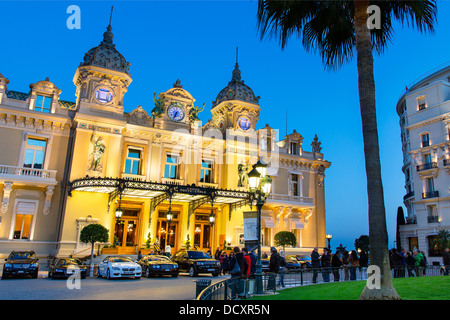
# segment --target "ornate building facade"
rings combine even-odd
[[[311,151],[305,151],[301,134],[295,131],[281,139],[277,131],[268,125],[257,130],[257,122],[262,111],[258,97],[242,79],[237,62],[230,81],[218,94],[211,107],[212,119],[203,125],[198,116],[207,106],[196,106],[196,101],[178,80],[166,91],[154,95],[154,106],[151,110],[138,106],[130,112],[124,112],[124,97],[131,82],[130,65],[115,46],[109,25],[101,43],[87,52],[76,70],[73,82],[76,87],[76,102],[59,100],[60,91],[49,79],[30,85],[29,94],[8,90],[9,80],[0,74],[0,143],[4,151],[0,155],[0,192],[2,199],[0,219],[0,254],[5,255],[13,249],[32,249],[42,256],[89,255],[88,245],[80,242],[80,232],[87,224],[100,223],[109,229],[110,241],[101,245],[111,245],[118,254],[134,254],[146,248],[148,243],[157,245],[162,249],[170,245],[172,253],[188,245],[203,250],[244,245],[243,212],[255,210],[248,187],[247,174],[258,160],[268,163],[268,172],[273,182],[272,191],[262,210],[262,239],[265,250],[274,245],[273,236],[280,231],[293,231],[298,243],[288,251],[309,253],[315,246],[326,246],[324,183],[325,170],[332,164],[324,159],[317,136],[311,144]]]
[[[408,88],[397,103],[397,112],[400,118],[400,122],[403,156],[403,165],[402,170],[405,175],[405,195],[403,199],[407,211],[406,224],[400,226],[401,246],[409,251],[418,250],[423,251],[427,254],[428,262],[442,262],[441,254],[435,250],[433,243],[440,230],[450,230],[450,199],[449,195],[450,153],[450,67],[447,66],[424,77]]]

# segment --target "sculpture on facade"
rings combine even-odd
[[[321,147],[321,142],[319,141],[318,140],[317,134],[316,134],[311,145],[312,147],[312,151],[316,153],[320,153],[322,148]]]
[[[92,150],[91,156],[92,158],[89,170],[96,171],[101,171],[100,164],[106,148],[105,142],[103,141],[102,137],[96,137],[96,135],[95,130],[91,137],[90,142],[91,142]]]
[[[238,187],[245,187],[247,179],[247,172],[248,166],[243,164],[238,164]]]
[[[154,126],[156,118],[161,116],[164,112],[165,108],[164,106],[165,102],[165,96],[157,98],[156,97],[156,92],[154,92],[153,98],[155,105],[155,106],[151,111],[153,122],[153,126]]]
[[[201,108],[197,106],[193,106],[190,111],[189,114],[189,119],[191,123],[196,121],[200,121],[198,114],[203,111],[205,107],[205,103],[203,103],[203,106]]]

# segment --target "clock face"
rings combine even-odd
[[[95,98],[101,103],[105,104],[111,102],[113,95],[110,90],[104,88],[100,88],[95,91]]]
[[[174,105],[169,106],[168,111],[168,115],[171,120],[178,122],[184,119],[185,115],[184,108],[181,106],[176,104],[172,104]]]
[[[249,129],[251,125],[250,120],[246,117],[240,117],[238,120],[238,124],[241,129],[245,131]]]

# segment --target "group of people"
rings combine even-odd
[[[405,277],[407,270],[409,278],[410,277],[425,275],[427,263],[426,254],[422,251],[416,250],[413,252],[410,251],[406,252],[405,249],[398,250],[396,249],[392,249],[389,251],[390,265],[392,270],[394,278],[398,278]]]
[[[249,252],[247,248],[242,248],[242,251],[237,245],[228,255],[226,251],[222,251],[218,248],[215,253],[214,256],[215,259],[220,261],[221,268],[220,273],[224,275],[229,274],[233,277],[238,277],[245,276],[250,277],[254,275],[256,271],[256,262],[257,258],[254,252]]]
[[[359,255],[354,249],[350,252],[346,251],[341,252],[337,250],[333,255],[329,248],[324,248],[322,256],[318,253],[318,247],[315,247],[311,254],[311,266],[313,273],[313,283],[317,283],[317,278],[320,271],[324,282],[330,282],[330,275],[332,272],[335,281],[340,281],[340,271],[343,267],[344,273],[344,281],[352,280],[356,280],[356,271],[357,269],[361,270],[368,267],[368,255],[362,250]]]

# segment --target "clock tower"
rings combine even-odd
[[[253,91],[241,78],[241,72],[238,64],[236,61],[235,68],[232,73],[232,78],[228,85],[220,91],[213,103],[211,111],[213,125],[223,132],[230,129],[237,133],[246,134],[244,133],[254,132],[257,120],[258,120],[260,111],[259,101],[260,97],[255,95]]]
[[[123,102],[124,95],[127,91],[132,80],[129,71],[130,65],[115,47],[111,25],[108,25],[107,29],[99,46],[94,47],[87,52],[76,71],[73,81],[76,86],[77,107],[77,111],[85,114],[89,114],[107,116],[114,118],[122,119],[124,111]]]

